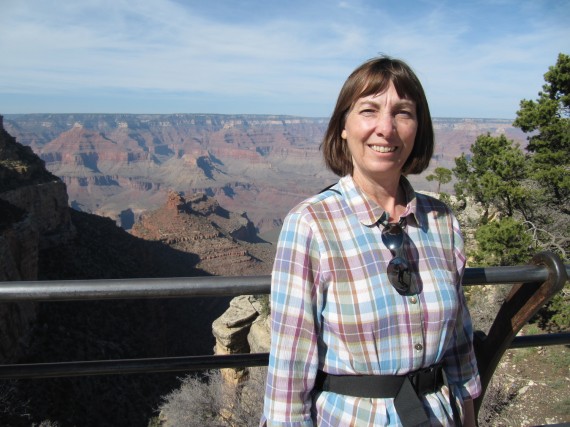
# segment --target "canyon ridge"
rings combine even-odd
[[[294,204],[335,182],[337,178],[324,167],[319,147],[329,119],[268,115],[173,114],[168,115],[136,114],[28,114],[4,116],[4,128],[20,143],[31,148],[45,163],[47,169],[65,183],[71,208],[111,218],[124,229],[130,230],[143,213],[167,204],[169,192],[174,191],[187,198],[200,193],[216,199],[220,206],[229,211],[247,214],[259,234],[273,241],[284,216]],[[424,179],[438,166],[452,168],[456,157],[468,151],[478,135],[489,133],[495,136],[503,134],[524,146],[526,137],[520,130],[513,127],[511,120],[499,119],[435,118],[436,149],[429,170],[420,176],[412,176],[411,180],[417,190],[435,191],[437,184]],[[446,184],[441,190],[452,193],[452,184]]]

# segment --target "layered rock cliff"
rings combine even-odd
[[[38,154],[46,162],[48,169],[61,178],[67,186],[71,204],[78,209],[110,217],[121,222],[121,212],[130,209],[136,220],[142,212],[155,209],[165,202],[166,188],[187,194],[202,193],[216,197],[222,206],[231,211],[246,211],[257,229],[270,229],[279,225],[283,212],[303,197],[321,188],[330,181],[332,175],[326,172],[318,155],[318,147],[327,120],[278,116],[237,116],[187,114],[173,115],[39,115],[9,116],[9,130]],[[127,229],[130,224],[120,224]]]
[[[67,194],[64,186],[58,178],[45,169],[44,162],[35,155],[30,148],[21,145],[4,130],[2,115],[0,118],[0,281],[15,280],[38,280],[39,256],[40,250],[46,250],[54,245],[67,241],[74,236],[74,228],[69,217]],[[31,303],[0,304],[0,324],[6,325],[0,337],[0,361],[12,360],[21,353],[22,343],[25,347],[30,326],[36,315],[36,306]]]
[[[166,189],[172,189],[189,197],[193,193],[203,193],[216,198],[221,206],[231,211],[245,212],[261,233],[280,228],[282,219],[291,207],[305,197],[319,191],[337,179],[324,168],[319,147],[328,119],[262,115],[176,114],[172,115],[80,114],[36,114],[32,115],[9,115],[6,121],[7,129],[23,143],[30,146],[45,161],[49,170],[60,177],[67,186],[71,204],[77,209],[110,217],[127,230],[144,211],[156,209],[166,201]],[[469,149],[477,136],[488,132],[492,135],[506,134],[510,138],[524,143],[526,137],[507,120],[479,119],[441,119],[434,119],[436,150],[429,174],[436,166],[454,167],[453,159]],[[422,177],[413,182],[421,190],[435,190]],[[128,220],[121,214],[130,211]]]
[[[65,184],[45,169],[44,162],[27,147],[22,146],[2,128],[0,132],[0,282],[10,280],[47,280],[155,277],[182,277],[213,274],[196,266],[216,266],[227,273],[237,264],[236,274],[247,271],[253,274],[265,265],[255,247],[251,223],[241,214],[231,214],[205,196],[195,197],[189,205],[175,193],[163,210],[165,221],[169,222],[168,237],[146,240],[132,235],[118,227],[111,219],[73,210],[68,207]],[[28,363],[198,355],[211,354],[215,344],[210,325],[228,308],[229,298],[172,300],[92,301],[0,304],[0,362],[5,363]],[[163,396],[177,385],[177,374],[88,377],[0,382],[0,425],[27,426],[49,419],[63,426],[146,425]],[[207,252],[203,243],[218,242],[218,250]],[[147,223],[149,230],[166,230]],[[183,227],[177,233],[175,226]],[[199,254],[190,251],[195,247]]]

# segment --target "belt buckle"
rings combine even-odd
[[[438,366],[431,366],[426,368],[418,370],[412,373],[408,374],[409,379],[417,394],[426,395],[424,394],[432,393],[437,391],[437,382]]]

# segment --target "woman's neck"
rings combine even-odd
[[[356,176],[353,178],[355,183],[370,197],[374,200],[386,211],[389,216],[389,222],[397,222],[406,209],[407,202],[404,190],[400,185],[400,176],[393,180],[387,180],[379,182],[369,180]]]

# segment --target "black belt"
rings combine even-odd
[[[326,391],[355,397],[374,398],[394,398],[394,406],[404,427],[419,426],[430,426],[429,418],[419,397],[421,395],[438,391],[446,383],[441,363],[431,367],[412,372],[404,375],[332,375],[319,370],[317,376],[315,386],[315,391]],[[454,411],[454,417],[458,426],[454,399],[452,398],[451,404]]]

